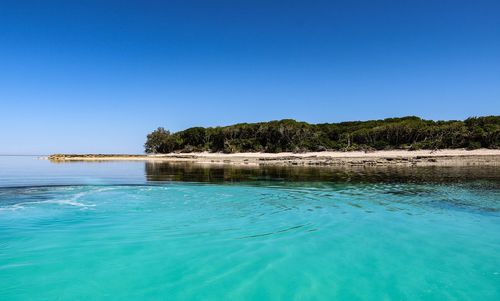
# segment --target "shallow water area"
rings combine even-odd
[[[500,296],[500,189],[498,168],[357,169],[243,168],[227,166],[202,166],[132,162],[84,163],[56,164],[30,157],[0,157],[0,295],[3,300],[362,300],[498,300]]]

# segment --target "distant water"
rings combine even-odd
[[[137,162],[56,164],[30,157],[0,157],[0,300],[426,300],[500,300],[500,168],[407,168],[399,169],[263,168],[212,167],[184,164],[157,164]]]

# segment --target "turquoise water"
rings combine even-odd
[[[214,168],[171,165],[150,165],[142,163],[89,163],[55,164],[30,158],[2,157],[0,161],[0,300],[500,300],[500,186],[498,169],[441,169],[389,170],[269,169]]]

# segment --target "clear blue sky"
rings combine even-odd
[[[193,126],[211,126],[289,118],[315,123],[373,119],[409,115],[432,119],[463,119],[471,115],[500,115],[500,1],[437,1],[313,1],[236,1],[104,1],[12,1],[0,0],[0,154],[41,154],[61,152],[141,153],[146,134],[160,125],[174,131]]]

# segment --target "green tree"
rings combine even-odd
[[[463,121],[438,121],[426,120],[413,116],[398,118],[389,118],[381,120],[355,121],[336,123],[310,124],[289,119],[257,123],[242,123],[228,126],[211,128],[195,127],[175,133],[171,133],[163,128],[159,128],[148,135],[144,146],[147,153],[166,153],[176,151],[190,152],[195,151],[230,152],[254,152],[258,151],[271,152],[289,151],[294,152],[326,150],[408,149],[465,148],[477,148],[481,147],[500,148],[500,116],[471,117]]]

